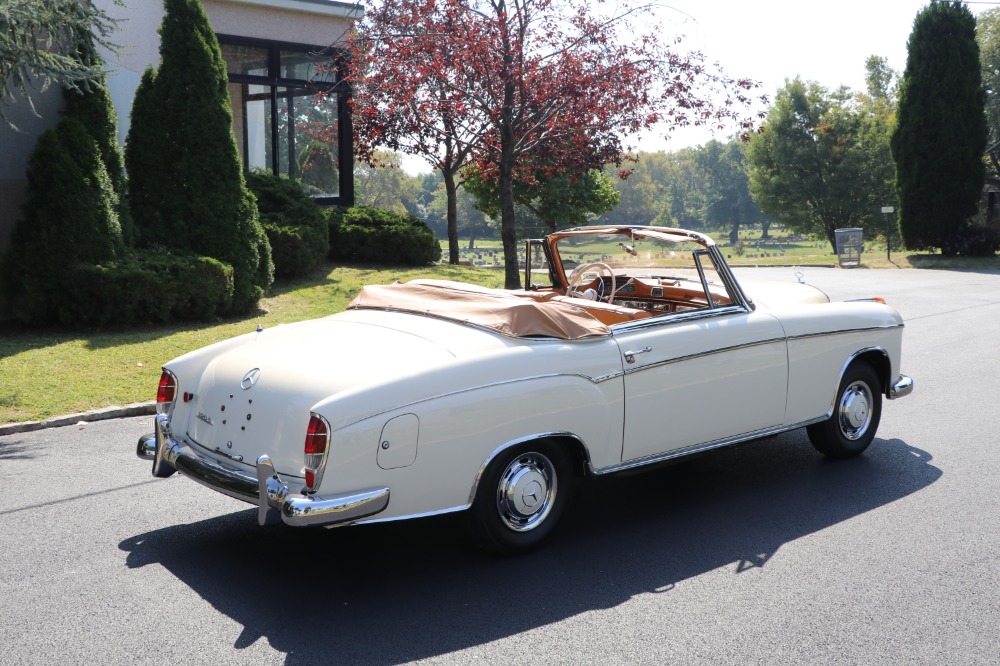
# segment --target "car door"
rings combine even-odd
[[[730,306],[664,316],[619,329],[614,334],[623,356],[625,409],[622,458],[624,462],[665,456],[782,424],[785,412],[787,383],[787,358],[785,336],[780,323],[772,316],[740,307]]]

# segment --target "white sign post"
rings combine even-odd
[[[894,213],[894,207],[890,206],[883,206],[880,211],[886,215],[886,232],[887,254],[887,260],[891,261],[890,253],[891,247],[890,222],[890,215]]]

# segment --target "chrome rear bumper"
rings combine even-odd
[[[259,506],[258,521],[261,525],[276,523],[278,519],[291,526],[331,526],[350,523],[383,511],[389,503],[389,488],[381,488],[329,498],[312,495],[293,494],[275,471],[270,459],[265,455],[257,460],[255,477],[242,470],[201,454],[188,445],[171,437],[167,415],[157,415],[154,422],[155,432],[139,438],[136,451],[138,457],[153,461],[152,475],[165,478],[177,471],[199,483],[229,496]]]

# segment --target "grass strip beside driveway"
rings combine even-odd
[[[112,331],[69,331],[26,329],[7,326],[0,333],[0,424],[39,420],[106,407],[147,401],[154,398],[162,364],[179,355],[221,340],[254,331],[258,324],[267,327],[339,313],[364,285],[427,278],[467,281],[491,287],[503,287],[503,271],[465,266],[433,266],[415,269],[348,267],[330,267],[313,279],[276,285],[269,296],[261,301],[259,312],[243,317],[209,324],[197,323],[145,327]]]

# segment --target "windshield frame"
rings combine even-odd
[[[702,247],[692,252],[695,267],[706,293],[711,297],[705,274],[705,268],[701,263],[706,256],[734,302],[722,307],[715,303],[710,304],[709,311],[729,310],[734,307],[747,311],[755,311],[755,305],[742,289],[713,239],[707,235],[698,232],[672,228],[631,225],[627,226],[597,226],[579,227],[557,231],[540,240],[528,241],[528,247],[540,243],[544,246],[549,275],[555,290],[565,293],[569,286],[568,274],[559,251],[559,242],[563,239],[582,236],[621,235],[623,240],[652,239],[672,243],[693,242]],[[530,262],[526,262],[526,277],[530,277]],[[532,289],[530,281],[526,279],[526,287]]]

